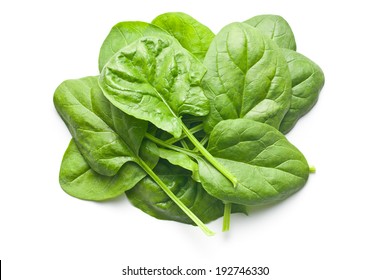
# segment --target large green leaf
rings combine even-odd
[[[99,55],[99,71],[101,71],[110,58],[121,49],[142,37],[151,35],[168,34],[163,30],[154,25],[148,23],[137,21],[129,21],[127,22],[121,22],[113,26],[111,30],[104,41],[101,47]]]
[[[262,34],[268,38],[272,39],[280,48],[285,48],[293,50],[296,50],[296,44],[294,35],[291,28],[288,23],[283,17],[276,15],[259,15],[249,19],[244,22],[257,28]]]
[[[125,163],[117,173],[113,176],[106,176],[98,173],[91,169],[91,168],[82,155],[72,139],[62,159],[59,179],[62,189],[70,195],[81,199],[99,201],[110,199],[119,196],[136,185],[146,174],[144,170],[136,164],[131,162]],[[152,154],[148,148],[151,144],[150,142],[146,142],[141,147],[141,154],[144,150],[145,157],[149,159],[150,166],[154,166],[158,160],[158,156]]]
[[[224,211],[224,204],[219,200],[211,196],[204,190],[200,184],[191,179],[191,173],[181,168],[171,165],[165,161],[160,161],[154,170],[170,189],[188,208],[204,222],[207,223],[222,216]],[[125,193],[133,205],[150,215],[159,219],[168,220],[172,220],[184,223],[194,224],[167,196],[159,187],[155,182],[148,177],[146,177],[133,188]],[[244,206],[233,205],[232,211],[236,212],[247,213]]]
[[[68,127],[80,151],[93,170],[103,175],[110,176],[115,175],[124,163],[131,161],[137,161],[138,157],[138,152],[147,128],[147,122],[136,119],[123,113],[109,102],[104,96],[98,85],[98,77],[87,77],[77,80],[68,80],[62,83],[56,90],[54,96],[54,103],[56,108]]]
[[[200,177],[202,184],[208,193],[224,201],[247,205],[256,205],[270,203],[284,199],[304,186],[308,178],[309,168],[305,158],[299,150],[286,140],[284,135],[274,128],[266,124],[246,119],[225,120],[215,126],[210,136],[208,147],[210,153],[226,167],[238,179],[238,185],[234,188],[228,180],[205,161],[198,161]]]
[[[203,60],[211,42],[215,36],[213,32],[206,26],[202,24],[196,20],[192,17],[184,13],[178,12],[168,12],[170,13],[165,13],[158,16],[151,23],[160,27],[176,38],[180,43],[183,47],[196,56],[198,59]]]
[[[281,49],[288,64],[292,80],[292,98],[290,108],[284,117],[280,126],[280,132],[287,133],[292,129],[298,120],[312,108],[318,100],[319,94],[324,84],[325,80],[324,74],[318,65],[300,53],[286,49]]]
[[[233,23],[223,28],[214,39],[206,55],[204,63],[207,68],[207,72],[203,80],[206,94],[210,101],[210,113],[205,122],[205,129],[208,133],[219,122],[226,119],[246,118],[266,123],[278,128],[290,104],[291,94],[291,80],[286,61],[277,46],[269,39],[265,37],[255,28],[243,23]]]
[[[164,36],[154,37],[143,37],[130,45],[123,48],[111,58],[102,71],[99,82],[104,94],[113,104],[126,113],[140,119],[149,121],[159,128],[171,133],[174,137],[179,137],[182,132],[182,123],[179,117],[185,114],[200,116],[208,115],[209,109],[208,99],[204,96],[200,83],[206,70],[198,60],[178,43],[176,39],[168,35]]]

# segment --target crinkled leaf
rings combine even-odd
[[[121,49],[126,46],[130,44],[140,38],[144,36],[163,34],[167,34],[164,30],[154,25],[148,23],[137,21],[129,21],[127,22],[121,22],[115,25],[111,30],[104,41],[101,47],[99,55],[99,71],[101,71],[110,58]]]
[[[238,184],[236,188],[223,176],[205,161],[198,161],[200,177],[203,185],[207,192],[221,200],[246,205],[256,205],[274,202],[285,198],[303,187],[307,180],[309,172],[309,168],[305,158],[300,151],[289,142],[281,132],[266,124],[246,119],[224,120],[214,128],[210,136],[208,148],[211,154],[238,178]]]
[[[168,132],[177,137],[181,136],[182,128],[179,117],[185,114],[200,116],[208,115],[209,109],[208,99],[204,96],[200,83],[207,69],[191,54],[180,45],[177,40],[170,36],[159,35],[158,37],[143,37],[130,45],[123,48],[111,58],[102,71],[99,82],[104,94],[113,104],[126,113],[140,119],[149,121],[159,128]]]
[[[137,161],[138,157],[138,152],[147,128],[147,122],[136,119],[123,113],[109,102],[104,96],[98,85],[98,77],[87,77],[77,80],[68,80],[62,83],[56,90],[54,96],[54,103],[59,114],[65,122],[73,137],[80,151],[93,170],[103,175],[110,176],[115,175],[124,163],[131,161]]]
[[[184,13],[178,12],[170,12],[157,16],[151,23],[160,27],[165,30],[179,41],[182,46],[197,57],[198,59],[203,60],[211,42],[215,36],[213,32],[206,26],[202,24],[196,20],[192,17]]]
[[[226,119],[246,118],[266,123],[278,128],[290,104],[291,94],[291,80],[287,64],[278,47],[269,39],[261,35],[257,29],[244,23],[233,23],[223,28],[214,39],[206,55],[204,63],[207,68],[207,72],[203,80],[205,87],[205,92],[210,101],[210,113],[205,122],[205,129],[208,133],[219,122]]]
[[[272,39],[280,48],[285,48],[293,50],[296,50],[296,44],[294,35],[291,28],[288,23],[283,17],[276,15],[259,15],[249,19],[244,22],[257,28],[264,35],[268,38]]]
[[[196,215],[204,222],[207,223],[220,217],[223,216],[224,206],[221,201],[211,196],[202,188],[201,184],[194,181],[191,177],[191,173],[181,168],[171,165],[165,161],[160,161],[154,170],[175,195]],[[159,219],[176,221],[184,223],[192,224],[192,222],[167,196],[158,186],[155,182],[148,177],[146,177],[133,188],[125,193],[133,205],[150,215]],[[241,213],[246,213],[245,206],[233,205],[232,212]]]
[[[125,163],[114,176],[105,176],[93,171],[80,152],[73,140],[71,140],[62,160],[59,179],[62,189],[71,196],[86,200],[100,201],[110,199],[119,196],[136,185],[146,174],[144,170],[136,164],[131,162]],[[152,167],[158,162],[158,156],[150,152],[152,143],[146,141],[141,147],[141,154],[144,154],[148,160],[148,164]]]
[[[318,65],[300,53],[286,49],[281,49],[288,64],[292,80],[292,98],[290,108],[284,117],[280,126],[280,132],[287,133],[292,129],[300,118],[308,112],[314,106],[318,99],[321,90],[324,84],[325,80],[324,74]]]

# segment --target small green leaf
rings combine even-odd
[[[171,164],[179,166],[183,168],[192,172],[192,177],[195,181],[200,182],[199,175],[198,166],[196,162],[191,159],[188,155],[176,151],[160,148],[158,149],[159,153],[159,156],[169,161]]]

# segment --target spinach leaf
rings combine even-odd
[[[195,181],[200,182],[199,175],[198,166],[196,162],[191,159],[188,155],[172,150],[161,148],[158,149],[159,153],[159,156],[169,161],[171,164],[179,166],[183,168],[192,172],[192,177]]]
[[[280,126],[280,132],[287,133],[295,126],[296,122],[312,108],[318,100],[319,94],[325,82],[325,77],[320,67],[302,54],[286,49],[281,49],[287,62],[290,72],[292,80],[292,98],[290,108],[284,117]]]
[[[120,22],[112,28],[101,47],[99,57],[99,76],[65,81],[54,92],[54,105],[73,137],[63,157],[60,173],[60,184],[65,192],[80,199],[100,201],[115,197],[125,192],[130,202],[143,211],[156,218],[198,225],[208,236],[214,233],[201,221],[208,222],[223,216],[223,232],[229,229],[231,212],[246,213],[245,205],[261,205],[283,200],[303,187],[314,168],[310,168],[301,152],[288,141],[283,134],[291,130],[297,121],[313,107],[324,84],[324,73],[314,62],[296,52],[296,42],[290,26],[282,17],[274,15],[260,15],[241,23],[233,23],[226,26],[215,36],[211,30],[187,14],[175,12],[158,15],[151,24],[138,21]]]
[[[178,138],[182,132],[181,122],[179,116],[186,114],[197,116],[207,115],[209,111],[209,104],[200,86],[200,82],[206,71],[202,64],[179,44],[174,38],[168,35],[160,37],[143,37],[132,44],[123,48],[111,58],[102,71],[99,82],[104,94],[110,102],[126,113],[140,119],[147,120]]]
[[[177,197],[196,215],[203,221],[207,223],[216,219],[222,216],[224,211],[224,206],[223,202],[211,196],[204,190],[200,184],[191,179],[191,173],[181,168],[171,165],[166,160],[160,160],[155,169],[156,174],[160,177]],[[150,177],[146,177],[133,188],[125,193],[132,204],[146,213],[159,219],[176,221],[184,223],[194,224],[169,198]],[[237,213],[246,213],[246,206],[237,205],[233,205],[232,212]]]
[[[93,170],[103,175],[110,176],[115,175],[125,162],[138,160],[138,152],[147,128],[147,122],[136,119],[123,113],[110,103],[104,96],[98,85],[98,77],[87,77],[77,80],[67,80],[60,85],[55,92],[54,97],[54,103],[58,112],[65,122],[73,137],[80,151]]]
[[[236,188],[232,187],[228,180],[224,177],[205,161],[198,161],[200,178],[203,186],[209,194],[223,201],[246,205],[256,205],[269,203],[281,200],[302,188],[308,179],[309,167],[302,153],[287,140],[284,135],[274,128],[266,124],[246,119],[224,120],[215,126],[210,136],[208,147],[210,153],[238,178],[238,184]]]
[[[101,71],[110,58],[122,48],[130,44],[140,38],[144,36],[164,34],[168,34],[165,31],[158,27],[148,23],[137,21],[130,21],[126,22],[121,22],[113,26],[111,30],[104,41],[101,47],[99,55],[99,71]]]
[[[71,140],[62,160],[59,179],[62,189],[71,196],[86,200],[100,201],[110,199],[118,196],[133,187],[143,178],[147,175],[144,170],[135,163],[129,162],[123,165],[116,175],[112,176],[108,176],[102,175],[92,170],[77,147],[73,139]],[[149,161],[148,164],[154,167],[158,160],[157,156],[150,152],[150,148],[145,145],[152,144],[149,142],[145,142],[141,147],[141,151]]]
[[[291,94],[291,80],[286,61],[277,46],[269,39],[261,35],[257,29],[244,23],[233,23],[223,28],[214,39],[205,57],[204,64],[207,68],[207,72],[203,80],[206,95],[210,101],[210,113],[205,122],[205,130],[209,133],[218,122],[227,119],[245,118],[263,122],[278,128],[290,104]]]
[[[219,162],[215,160],[190,131],[179,117],[186,114],[197,116],[206,116],[209,112],[209,104],[207,99],[204,95],[200,84],[206,70],[202,64],[191,54],[180,45],[173,37],[160,35],[159,37],[144,37],[130,45],[125,47],[113,56],[103,69],[99,81],[100,86],[104,94],[110,102],[126,113],[140,119],[149,121],[159,128],[170,133],[176,138],[181,137],[182,131],[207,160],[235,185],[236,180]]]
[[[147,128],[146,122],[127,115],[122,112],[107,101],[97,85],[97,77],[89,77],[78,80],[69,80],[62,83],[57,89],[54,95],[54,102],[57,110],[67,125],[80,151],[92,169],[102,175],[111,176],[115,175],[126,162],[136,162],[163,190],[181,209],[191,219],[208,235],[214,234],[211,230],[206,227],[201,220],[197,217],[177,198],[157,175],[153,171],[146,161],[139,154],[139,150]]]
[[[281,48],[284,48],[296,51],[296,44],[294,35],[291,28],[288,23],[283,17],[276,15],[258,15],[247,20],[244,22],[257,28],[263,35],[272,40]]]
[[[179,41],[182,46],[197,57],[198,59],[203,60],[211,42],[215,36],[213,32],[207,27],[196,20],[192,17],[184,13],[178,12],[168,12],[170,13],[165,13],[158,16],[151,23],[165,30]]]

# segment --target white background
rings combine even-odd
[[[181,0],[97,1],[2,1],[0,5],[0,176],[0,255],[3,279],[57,279],[151,279],[151,277],[135,278],[120,276],[123,267],[174,267],[214,269],[218,266],[269,266],[271,274],[263,279],[289,280],[302,279],[390,279],[388,267],[390,260],[390,209],[389,118],[390,70],[389,9],[385,1],[261,1],[185,1]],[[302,119],[288,137],[317,169],[303,190],[282,203],[272,207],[254,211],[247,217],[240,215],[232,217],[231,230],[227,235],[220,232],[221,219],[208,225],[219,234],[206,238],[198,228],[151,218],[129,204],[124,197],[103,203],[85,202],[66,195],[59,186],[58,175],[62,155],[70,139],[70,135],[54,109],[52,96],[55,89],[63,80],[98,74],[97,61],[100,46],[111,27],[119,21],[132,20],[150,21],[158,14],[169,11],[180,11],[188,13],[217,32],[226,24],[235,21],[242,21],[256,15],[269,13],[282,15],[290,24],[295,34],[299,51],[318,63],[325,73],[326,83],[316,107]],[[188,277],[192,279],[231,279],[209,275],[205,277]],[[247,276],[233,279],[258,279]]]

